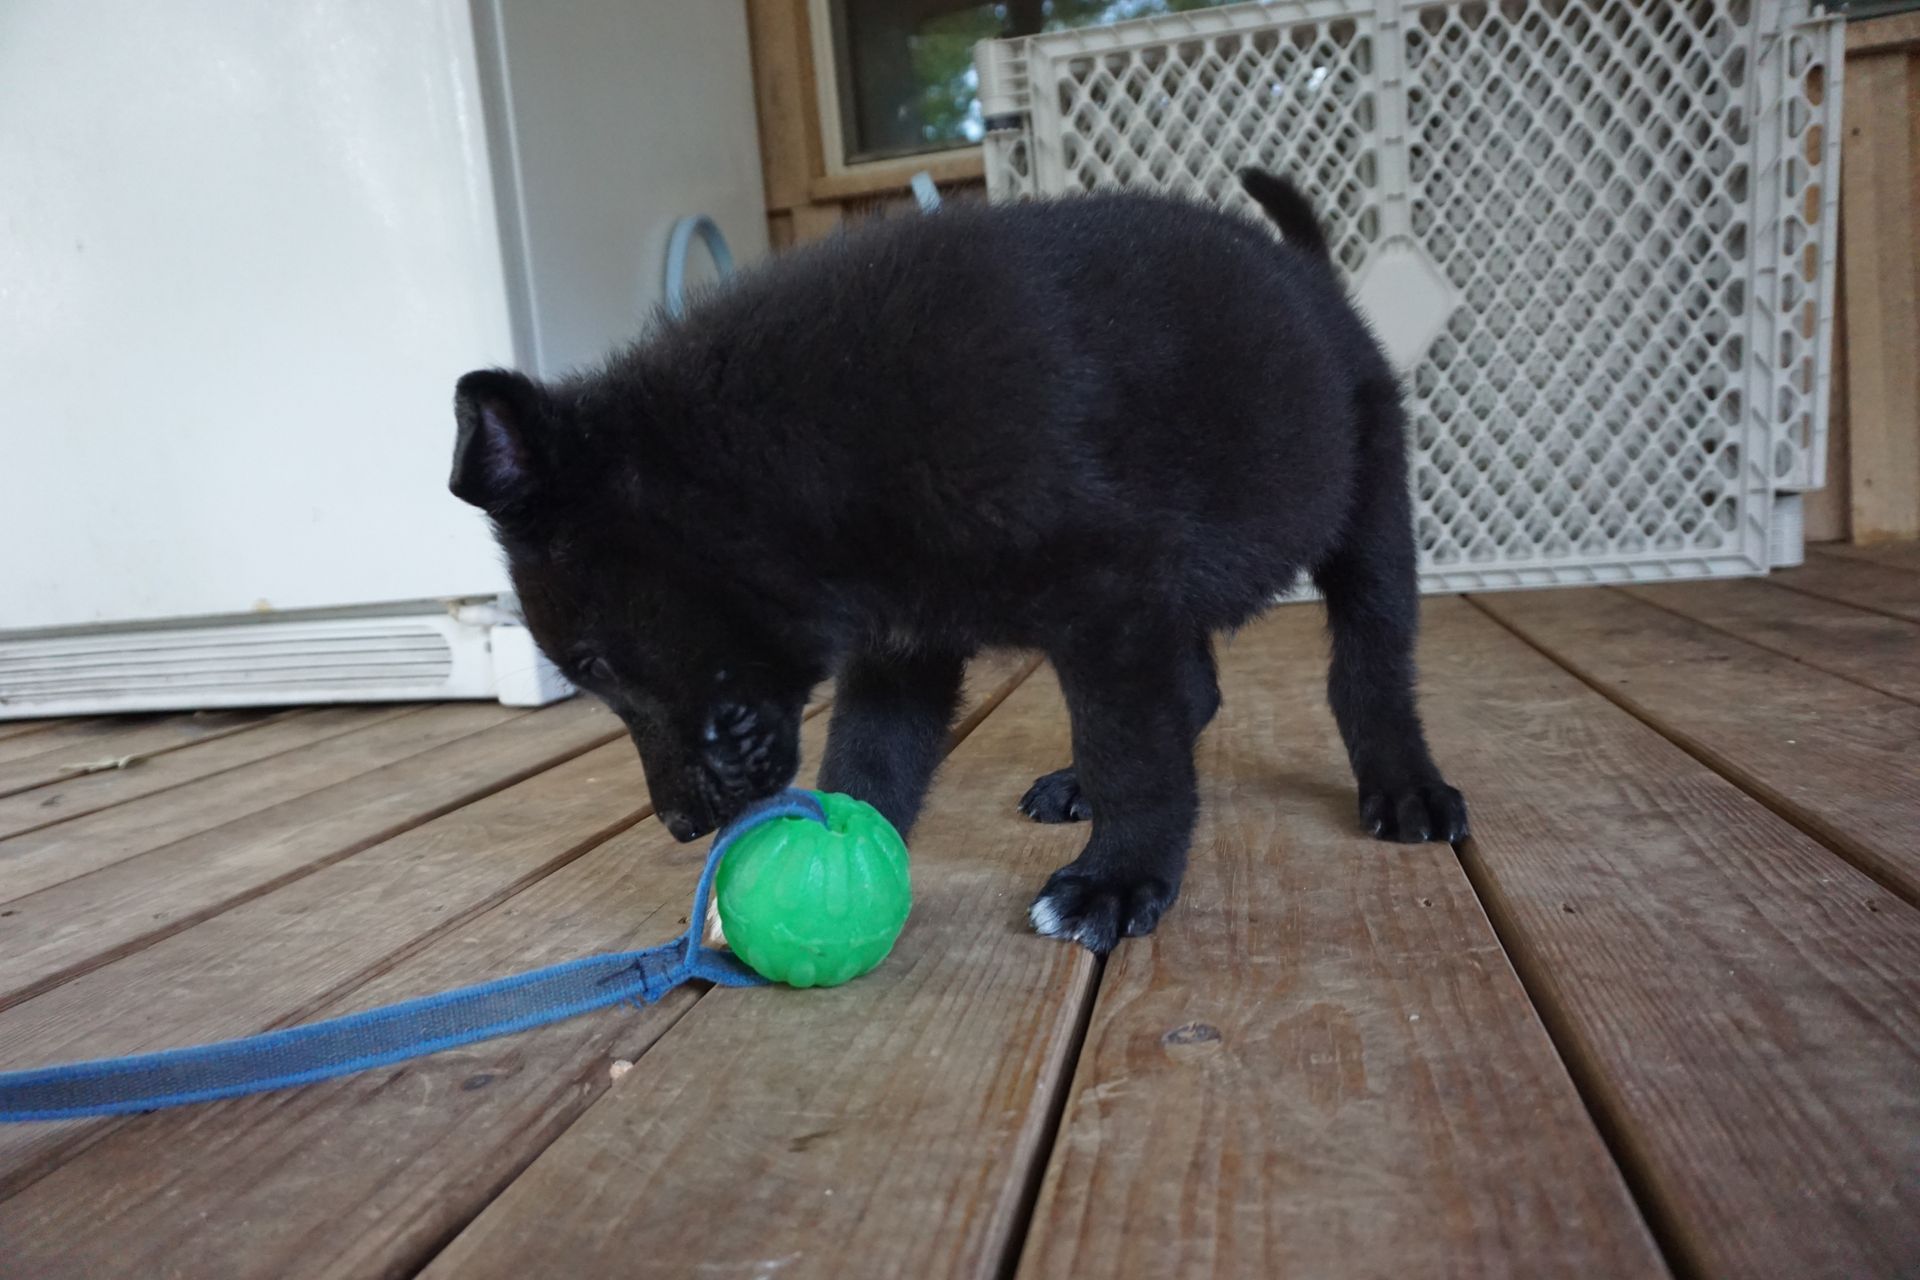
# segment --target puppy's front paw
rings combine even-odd
[[[1037,778],[1020,802],[1021,812],[1038,822],[1054,824],[1089,820],[1092,816],[1091,806],[1080,790],[1075,769],[1070,766]]]
[[[1155,876],[1124,876],[1111,872],[1088,872],[1072,865],[1056,870],[1030,908],[1028,917],[1037,933],[1079,943],[1097,954],[1108,954],[1120,938],[1150,934],[1178,894],[1177,884]]]
[[[1378,839],[1403,843],[1433,841],[1456,842],[1469,836],[1469,828],[1466,804],[1460,791],[1438,779],[1429,782],[1391,786],[1362,787],[1359,808],[1362,828]]]

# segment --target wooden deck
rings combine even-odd
[[[863,1277],[1887,1277],[1920,1275],[1920,551],[1829,551],[1772,580],[1430,600],[1423,648],[1426,714],[1439,757],[1474,805],[1475,838],[1459,848],[1381,846],[1356,834],[1347,771],[1325,704],[1318,606],[1287,607],[1221,650],[1226,709],[1201,744],[1206,807],[1183,900],[1151,940],[1128,942],[1105,963],[1024,929],[1028,896],[1082,833],[1028,825],[1013,808],[1029,778],[1068,757],[1063,706],[1050,675],[1007,659],[975,669],[969,712],[914,841],[916,912],[891,960],[871,976],[832,992],[683,990],[645,1011],[624,1009],[307,1089],[140,1117],[0,1129],[0,1276]],[[284,1026],[586,954],[662,941],[680,927],[701,856],[651,822],[637,760],[609,715],[579,700],[531,713],[473,704],[0,725],[0,1068],[151,1049]]]

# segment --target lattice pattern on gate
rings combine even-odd
[[[1822,477],[1836,202],[1840,26],[1790,0],[1455,0],[1288,0],[989,43],[979,49],[990,189],[997,199],[1143,185],[1243,205],[1233,171],[1249,163],[1289,174],[1321,207],[1336,257],[1405,373],[1416,442],[1415,477],[1423,571],[1430,590],[1745,573],[1765,568],[1773,492],[1816,486]]]

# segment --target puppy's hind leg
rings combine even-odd
[[[1219,709],[1221,702],[1211,638],[1204,630],[1194,636],[1181,669],[1181,693],[1191,737],[1197,740]],[[1049,824],[1083,821],[1092,817],[1092,804],[1081,786],[1075,767],[1070,765],[1037,778],[1020,801],[1020,811],[1035,821]]]
[[[1360,482],[1342,542],[1313,575],[1326,601],[1332,638],[1329,696],[1358,785],[1359,814],[1363,828],[1378,838],[1403,842],[1456,841],[1468,835],[1467,807],[1460,793],[1444,781],[1432,759],[1416,709],[1414,654],[1419,608],[1414,539],[1406,472],[1404,425],[1395,391],[1383,387],[1367,398],[1362,425]]]
[[[847,793],[877,808],[905,836],[915,822],[933,775],[944,754],[959,698],[966,659],[952,653],[858,654],[847,663],[838,677],[826,752],[819,777],[821,790]]]
[[[1178,895],[1198,806],[1193,749],[1193,713],[1186,690],[1191,638],[1175,626],[1135,621],[1094,641],[1051,656],[1070,710],[1076,779],[1092,807],[1092,834],[1079,858],[1054,873],[1030,908],[1030,919],[1038,932],[1078,942],[1099,954],[1109,951],[1121,937],[1149,934]]]

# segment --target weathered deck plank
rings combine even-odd
[[[65,720],[58,718],[28,720],[0,720],[0,743],[25,735],[37,733],[62,725],[72,725],[77,726],[87,722],[79,720]]]
[[[241,1276],[305,1277],[408,1273],[480,1209],[608,1086],[610,1061],[635,1059],[690,1006],[697,993],[685,988],[651,1009],[611,1011],[303,1090],[139,1118],[76,1154],[71,1160],[0,1205],[0,1233],[19,1262],[41,1278],[171,1270],[201,1278]],[[331,1016],[592,953],[648,945],[679,931],[705,849],[680,847],[655,823],[644,823],[614,837],[312,1013]],[[994,702],[1029,668],[1026,661],[985,661],[970,677],[965,720]],[[637,756],[610,751],[605,780],[616,790],[644,793]],[[817,761],[827,724],[819,715],[804,730],[807,759]]]
[[[490,704],[459,703],[397,716],[149,796],[0,841],[0,905],[82,876],[380,768],[424,748],[524,714]]]
[[[1919,754],[1906,623],[1888,608],[1750,582],[1490,598],[1485,604],[1633,715],[1467,604],[1433,602],[1424,659],[1428,716],[1442,760],[1475,802],[1476,837],[1460,852],[1477,904],[1447,850],[1384,848],[1349,835],[1350,787],[1320,700],[1317,644],[1262,657],[1263,630],[1228,649],[1229,711],[1205,744],[1210,806],[1185,900],[1151,944],[1130,944],[1110,961],[1093,1011],[1094,969],[1070,949],[1026,936],[1019,915],[1034,885],[1081,834],[1026,828],[1010,811],[1027,778],[1065,753],[1064,720],[1046,676],[984,722],[952,762],[916,841],[914,927],[882,971],[838,993],[729,992],[591,1018],[306,1090],[124,1120],[0,1130],[0,1274],[408,1275],[498,1196],[433,1266],[433,1275],[766,1270],[777,1276],[1004,1274],[1014,1261],[1053,1113],[1073,1089],[1022,1274],[1283,1274],[1661,1272],[1619,1191],[1592,1176],[1593,1129],[1513,1015],[1512,976],[1486,938],[1485,908],[1677,1270],[1702,1275],[1908,1274],[1920,1258],[1920,913],[1720,777],[1721,771],[1899,886],[1898,831],[1916,829],[1898,767]],[[64,825],[72,858],[100,838],[92,873],[0,906],[0,973],[19,938],[75,948],[0,1016],[0,1068],[201,1040],[345,1011],[673,932],[698,861],[647,823],[632,749],[619,741],[440,817],[367,848],[328,843],[382,793],[372,768],[322,790],[272,792],[266,781],[344,748],[346,737],[148,795]],[[56,828],[0,842],[0,885],[57,873]],[[60,733],[79,744],[130,725],[93,720],[0,739],[0,749]],[[125,910],[151,892],[191,914],[153,923]],[[382,770],[391,787],[411,763],[487,736],[488,729]],[[607,1062],[644,1055],[624,1085],[609,1090]],[[1827,561],[1916,577],[1879,559],[1819,554]],[[1076,1075],[1076,1014],[1093,1018]],[[401,719],[357,733],[399,736]]]
[[[150,732],[154,725],[165,725],[164,736],[149,741],[195,742],[190,722],[195,718],[185,713],[176,715],[131,715],[0,722],[0,761],[10,764],[55,751],[71,753],[72,759],[82,761],[101,757],[98,746],[125,739],[129,733]]]
[[[1920,574],[1872,560],[1816,555],[1810,556],[1803,567],[1778,571],[1767,580],[1813,596],[1920,622]]]
[[[1221,654],[1225,708],[1201,745],[1205,814],[1181,902],[1152,939],[1126,943],[1110,958],[1019,1274],[1032,1277],[1316,1277],[1388,1275],[1655,1276],[1665,1271],[1624,1185],[1448,846],[1385,846],[1358,833],[1346,758],[1325,703],[1322,610],[1300,605],[1242,634]]]
[[[1547,591],[1484,596],[1478,604],[1542,650],[1751,792],[1784,813],[1912,902],[1920,900],[1920,769],[1914,765],[1920,737],[1920,707],[1815,669],[1619,593]]]
[[[312,1011],[392,967],[400,957],[500,903],[636,821],[646,812],[645,797],[622,768],[633,747],[617,740],[455,810],[0,1012],[0,1066],[11,1068],[202,1042],[305,1021]],[[0,1196],[47,1170],[48,1162],[126,1121],[105,1119],[0,1128]]]
[[[1620,588],[1628,594],[1805,664],[1920,704],[1920,624],[1782,588],[1765,580],[1746,579]]]
[[[610,1062],[635,1059],[691,1005],[697,993],[686,987],[645,1010],[608,1010],[410,1063],[293,1090],[132,1119],[0,1204],[0,1233],[15,1264],[43,1280],[116,1274],[275,1278],[409,1274],[433,1248],[470,1218],[607,1088]],[[602,951],[648,946],[674,934],[698,871],[655,823],[646,823],[614,838],[315,1013],[330,1016]]]
[[[145,755],[127,767],[72,774],[0,799],[0,838],[21,834],[154,794],[407,713],[408,707],[376,707],[337,707],[278,714],[154,754]],[[62,752],[58,758],[68,761],[75,753]]]
[[[610,740],[622,732],[612,716],[583,700],[528,715],[478,703],[381,725],[379,741],[360,744],[356,733],[347,743],[365,754],[365,766],[357,776],[9,902],[0,924],[0,1008],[260,894]],[[21,874],[43,870],[37,857]]]
[[[75,778],[89,765],[127,758],[146,759],[254,729],[271,722],[313,714],[303,710],[284,710],[275,712],[231,711],[79,721],[6,743],[0,752],[0,797],[12,796],[30,789]]]
[[[1440,757],[1474,803],[1474,836],[1461,852],[1501,935],[1668,1246],[1692,1275],[1790,1278],[1913,1274],[1920,1261],[1920,989],[1920,914],[1488,619],[1448,601],[1430,608],[1424,653],[1425,707]],[[1810,717],[1797,677],[1830,681],[1782,659],[1753,670],[1669,615],[1607,594],[1555,592],[1484,600],[1523,625],[1530,638],[1592,669],[1663,720],[1671,707],[1721,700],[1749,719],[1748,733],[1721,742],[1736,768],[1772,774],[1772,743]],[[1826,782],[1844,793],[1850,784],[1835,772]],[[1849,752],[1840,738],[1819,751]]]
[[[1809,559],[1833,558],[1868,561],[1911,572],[1920,572],[1920,542],[1906,541],[1858,546],[1843,544],[1819,544],[1808,548]]]
[[[1094,964],[1087,953],[1032,936],[1023,909],[1044,872],[1076,851],[1082,832],[1029,825],[1014,806],[1031,777],[1065,757],[1069,739],[1056,685],[1044,674],[1017,689],[951,756],[914,836],[916,910],[894,953],[879,970],[844,988],[800,994],[760,988],[705,997],[650,1050],[628,1082],[600,1099],[433,1263],[428,1276],[616,1275],[644,1265],[658,1275],[776,1274],[781,1278],[994,1276],[1013,1243],[1029,1173],[1065,1071]]]

